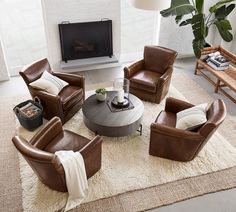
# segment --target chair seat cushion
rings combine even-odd
[[[155,121],[155,122],[159,124],[166,125],[166,126],[175,128],[176,124],[176,114],[174,113],[163,111],[162,110]]]
[[[157,85],[158,85],[158,81],[161,75],[160,73],[147,70],[142,70],[140,71],[130,78],[130,87],[136,88],[147,91],[153,93],[157,92],[156,91]]]
[[[83,98],[83,92],[82,88],[80,88],[76,86],[67,86],[58,94],[60,97],[60,99],[62,103],[63,110],[67,110],[78,102]]]
[[[44,148],[44,151],[52,153],[55,153],[56,151],[63,150],[70,150],[77,151],[81,150],[84,146],[90,142],[90,140],[86,138],[71,131],[65,130],[64,131],[64,132],[59,133],[49,144],[49,145]]]

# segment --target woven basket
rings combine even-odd
[[[13,110],[15,113],[21,125],[21,126],[30,131],[32,131],[36,129],[37,128],[42,125],[43,121],[43,108],[40,103],[39,99],[36,96],[34,100],[27,100],[17,105],[13,108]],[[30,117],[28,117],[19,109],[30,103],[37,107],[38,109],[36,114]]]

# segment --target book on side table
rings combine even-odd
[[[229,65],[230,65],[230,61],[226,59],[223,55],[221,55],[219,51],[212,53],[208,55],[207,54],[207,58],[204,58],[204,59],[208,65],[215,69],[216,70],[222,71],[228,69]]]

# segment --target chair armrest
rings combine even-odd
[[[12,139],[13,142],[18,151],[25,157],[28,157],[32,159],[37,160],[42,162],[43,161],[49,161],[53,158],[53,154],[48,152],[43,151],[30,144],[28,141],[23,138],[19,136],[14,136]]]
[[[164,74],[159,78],[163,81],[166,81],[170,76],[171,78],[171,76],[173,72],[173,66],[168,66],[168,67],[165,72],[166,73],[162,73]]]
[[[102,139],[98,134],[96,137],[95,137],[86,145],[80,150],[81,155],[82,155],[85,159],[88,154],[89,156],[89,153],[93,151],[95,147],[96,148],[99,144],[101,146],[103,140]]]
[[[185,130],[177,129],[178,128],[168,127],[168,126],[157,123],[152,123],[151,126],[151,133],[155,133],[164,135],[166,136],[180,139],[180,140],[184,138],[186,140],[196,141],[200,141],[205,138],[198,133]]]
[[[214,123],[208,122],[203,125],[205,126],[203,126],[198,130],[199,134],[205,137],[209,136],[209,135],[213,133],[211,132],[213,132],[219,127]]]
[[[60,118],[56,117],[55,117],[51,119],[41,130],[36,133],[30,141],[31,144],[39,149],[43,150],[52,140],[54,138],[60,133],[62,133],[63,129],[62,128],[62,124]]]
[[[53,105],[55,106],[56,104],[56,108],[54,108],[55,112],[56,110],[58,111],[62,111],[62,107],[60,101],[60,97],[57,95],[51,94],[47,92],[40,90],[32,88],[34,87],[29,86],[29,89],[32,96],[37,96],[40,100],[42,104],[43,108],[45,104],[46,105]]]
[[[140,60],[127,67],[124,67],[124,74],[125,78],[129,79],[131,77],[136,73],[141,70],[144,69],[144,60]]]
[[[85,77],[81,75],[70,74],[66,73],[53,72],[53,75],[67,82],[71,85],[76,86],[78,86],[84,89],[85,83]]]
[[[177,99],[170,97],[169,97],[166,99],[165,110],[166,111],[174,113],[177,113],[183,110],[193,107],[194,105],[190,103]]]
[[[54,154],[53,153],[53,157],[51,161],[58,173],[61,175],[62,181],[66,183],[65,175],[65,171],[63,166],[58,156]]]

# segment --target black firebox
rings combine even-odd
[[[112,36],[112,20],[104,20],[100,21],[93,22],[75,23],[65,23],[59,24],[59,28],[60,40],[61,48],[62,60],[66,62],[69,60],[82,59],[87,58],[107,56],[111,57],[113,55]]]

